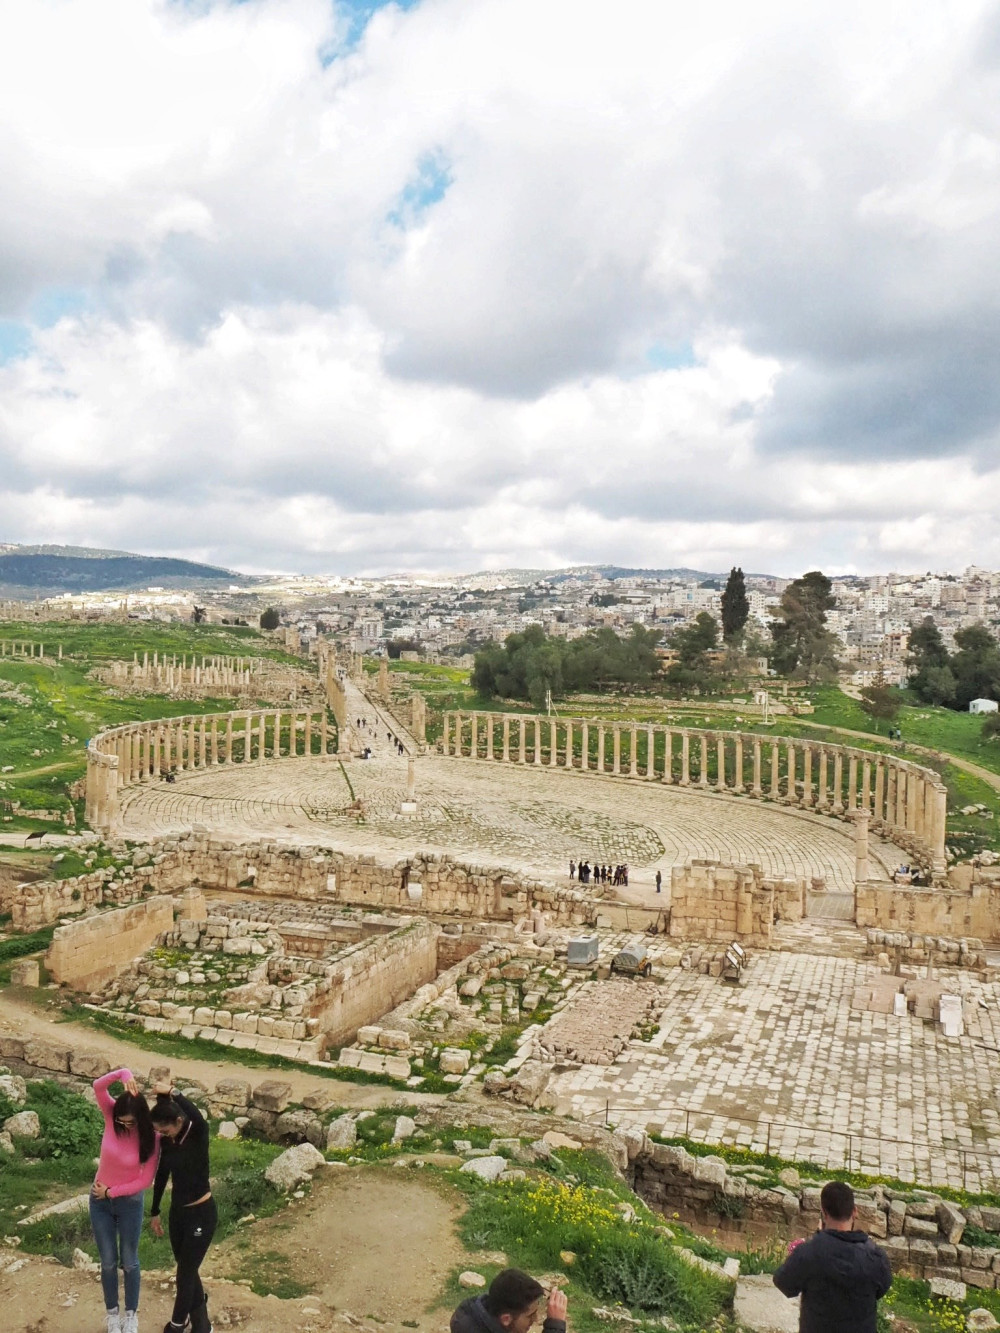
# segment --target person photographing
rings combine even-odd
[[[166,1082],[155,1085],[156,1101],[151,1111],[152,1121],[161,1137],[160,1161],[155,1175],[150,1222],[154,1236],[162,1237],[164,1233],[160,1215],[161,1199],[169,1179],[171,1186],[171,1201],[168,1222],[169,1239],[177,1267],[175,1300],[172,1315],[163,1333],[178,1333],[190,1319],[191,1333],[213,1333],[199,1271],[216,1229],[218,1216],[209,1178],[209,1126],[196,1105]]]
[[[773,1275],[774,1285],[788,1298],[800,1296],[799,1333],[877,1333],[877,1302],[888,1292],[893,1278],[887,1255],[865,1232],[855,1229],[857,1213],[852,1187],[836,1180],[823,1186],[820,1197],[822,1228],[806,1241],[793,1243],[784,1262]]]
[[[485,1294],[465,1300],[453,1313],[450,1323],[450,1333],[527,1333],[538,1319],[545,1290],[539,1282],[528,1274],[518,1269],[507,1269],[496,1275]],[[553,1287],[546,1298],[546,1313],[541,1333],[566,1333],[567,1297],[558,1287]]]

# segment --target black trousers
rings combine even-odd
[[[198,1271],[214,1235],[218,1220],[217,1206],[213,1197],[204,1202],[188,1207],[172,1205],[169,1216],[169,1237],[176,1264],[176,1297],[171,1319],[174,1324],[183,1325],[193,1310],[205,1302],[205,1294]]]

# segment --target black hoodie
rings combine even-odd
[[[456,1310],[452,1316],[450,1325],[451,1333],[508,1333],[503,1325],[485,1308],[484,1297],[480,1296],[466,1299]],[[546,1315],[542,1328],[542,1333],[566,1333],[566,1323]]]
[[[862,1231],[818,1231],[811,1239],[796,1247],[773,1276],[774,1285],[788,1297],[801,1296],[799,1333],[876,1333],[876,1302],[888,1292],[893,1277],[886,1253]]]

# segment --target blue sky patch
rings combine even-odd
[[[33,340],[30,326],[20,321],[0,320],[0,365],[15,359],[29,354],[33,345]]]
[[[687,342],[671,344],[655,342],[645,351],[645,360],[647,368],[654,371],[671,370],[693,367],[697,364],[692,345]]]
[[[359,43],[370,19],[379,10],[385,8],[392,4],[399,9],[405,11],[416,7],[420,0],[334,0],[334,6],[347,21],[347,29],[342,42],[322,49],[319,53],[321,63],[325,69],[338,58],[351,52]]]
[[[442,152],[434,152],[423,155],[418,162],[416,171],[400,193],[387,215],[387,221],[394,226],[405,229],[419,222],[426,211],[444,197],[453,179],[450,163]]]

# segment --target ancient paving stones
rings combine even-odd
[[[637,980],[617,979],[598,982],[586,982],[579,989],[571,1005],[547,1024],[539,1038],[542,1051],[551,1059],[569,1059],[596,1065],[610,1065],[627,1044],[636,1028],[659,1013],[665,999],[659,987]]]
[[[123,792],[123,831],[126,837],[143,839],[200,825],[235,839],[275,837],[391,859],[407,852],[445,849],[456,858],[563,876],[571,858],[630,863],[638,883],[652,883],[652,867],[668,868],[696,857],[761,865],[765,875],[825,876],[830,890],[852,886],[854,865],[853,829],[848,825],[775,805],[612,778],[425,755],[416,763],[417,814],[399,813],[406,791],[406,760],[388,754],[350,764],[351,785],[365,812],[363,824],[350,811],[353,799],[339,764],[317,758],[214,769],[182,776],[178,783],[140,785]],[[899,853],[872,837],[872,867],[898,862]]]

